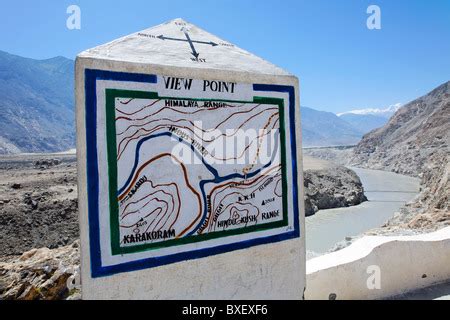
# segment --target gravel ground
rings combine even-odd
[[[26,155],[4,156],[0,158],[0,243],[0,257],[12,255],[19,255],[33,248],[39,248],[43,247],[54,248],[69,244],[78,239],[79,235],[77,200],[76,159],[74,155],[52,154],[54,155]]]

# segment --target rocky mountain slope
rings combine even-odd
[[[72,60],[60,57],[44,60],[37,60],[20,57],[0,51],[0,128],[0,154],[6,154],[24,152],[51,152],[67,150],[74,147],[75,141],[74,96],[73,90],[74,86],[74,64]]]
[[[409,103],[398,110],[386,125],[365,135],[354,151],[354,155],[351,159],[351,164],[376,169],[385,169],[409,175],[417,175],[421,172],[430,156],[436,153],[448,153],[450,137],[450,81],[435,89],[426,95]]]
[[[421,177],[422,191],[416,200],[412,203],[407,205],[390,223],[413,228],[424,228],[450,224],[450,103],[450,80],[429,93],[409,103],[398,110],[386,125],[367,134],[356,147],[350,160],[351,165],[368,168],[387,170],[403,174]]]

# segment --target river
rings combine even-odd
[[[364,232],[382,225],[397,212],[400,207],[414,198],[419,191],[420,180],[419,179],[384,171],[354,168],[349,168],[355,171],[360,178],[364,188],[368,201],[356,206],[350,207],[324,210],[320,210],[314,215],[306,218],[306,248],[310,257],[316,254],[322,254],[333,248],[335,244],[345,239],[346,237],[355,236]]]

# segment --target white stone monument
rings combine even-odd
[[[298,78],[263,60],[180,19],[172,21],[122,38],[79,54],[76,64],[77,145],[81,242],[82,299],[302,299],[305,285],[305,245],[301,139]]]

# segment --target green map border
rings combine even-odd
[[[118,89],[105,89],[106,101],[106,128],[109,189],[110,225],[112,255],[120,255],[164,248],[180,245],[199,242],[236,235],[268,230],[287,226],[289,225],[288,212],[287,178],[286,157],[286,141],[284,100],[280,98],[254,96],[252,101],[243,101],[220,99],[202,99],[171,97],[160,97],[157,92],[149,92]],[[155,243],[140,244],[132,246],[120,247],[119,214],[117,196],[117,161],[116,124],[115,120],[116,116],[116,109],[115,102],[116,98],[152,99],[173,100],[208,101],[238,103],[255,103],[277,105],[279,109],[280,119],[281,169],[282,167],[282,202],[283,220],[257,225],[234,229],[220,231],[199,235],[193,235],[177,239],[168,240]]]

